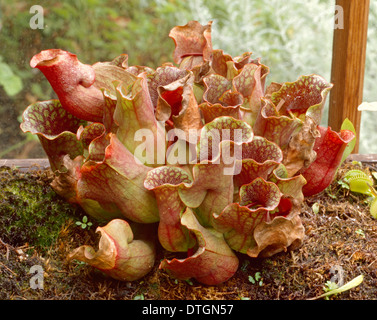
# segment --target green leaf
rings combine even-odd
[[[338,294],[349,290],[361,284],[363,280],[363,275],[359,275],[359,276],[355,278],[349,282],[342,286],[336,289],[330,290],[327,292],[321,295],[309,300],[314,300],[327,297],[331,295]]]
[[[355,146],[356,142],[356,131],[353,124],[352,123],[348,118],[346,118],[343,123],[341,127],[341,130],[347,130],[351,131],[355,134],[355,138],[350,141],[347,146],[343,154],[343,156],[341,162],[342,163],[352,152]]]
[[[261,275],[261,273],[260,272],[256,272],[255,275],[255,280],[258,281],[262,278]]]
[[[340,179],[342,180],[340,180],[337,182],[339,186],[340,185],[343,189],[348,189],[348,190],[350,189],[349,185],[347,181]]]
[[[337,284],[336,283],[331,281],[327,281],[325,284],[324,290],[326,291],[324,292],[329,292],[335,290],[339,288]]]
[[[370,206],[370,212],[373,218],[377,219],[377,197],[375,198],[374,198]]]
[[[360,170],[349,170],[345,175],[344,180],[348,182],[349,183],[349,187],[351,191],[368,195],[373,195],[373,191],[371,187],[373,185],[373,181],[372,180],[367,174]]]
[[[3,87],[7,95],[11,96],[15,95],[21,91],[23,87],[22,81],[20,77],[19,77],[15,74],[13,72],[9,65],[2,61],[2,57],[0,55],[0,86],[4,86]]]
[[[362,229],[358,229],[354,232],[357,234],[363,237],[364,238],[365,238],[365,234],[363,230]]]
[[[313,213],[318,214],[319,210],[319,203],[314,203],[312,206]]]
[[[185,280],[191,287],[193,284],[193,283],[191,279],[187,279]]]

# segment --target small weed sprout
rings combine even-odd
[[[88,231],[92,225],[92,223],[88,221],[87,215],[86,217],[85,215],[82,219],[82,221],[76,221],[76,225],[79,226],[81,226],[82,229],[86,229],[87,227]]]
[[[329,280],[329,282],[328,280],[325,284],[324,290],[325,292],[329,292],[333,290],[338,289],[338,287],[337,283],[334,282]]]
[[[327,281],[325,284],[324,288],[323,288],[326,294],[327,293],[328,293],[335,290],[339,288],[337,284],[337,283],[331,281]],[[325,300],[329,300],[329,296],[327,296],[326,295]]]
[[[363,237],[364,238],[365,238],[365,234],[363,230],[362,229],[358,229],[354,232],[357,234]]]
[[[193,284],[193,283],[191,279],[184,280],[188,283],[186,284],[189,284],[191,287]]]
[[[318,214],[319,212],[319,210],[320,206],[318,202],[317,202],[312,205],[312,209],[314,214]]]
[[[347,283],[340,287],[335,283],[331,281],[327,281],[325,284],[324,289],[325,293],[321,295],[314,298],[308,299],[310,300],[314,300],[324,298],[325,298],[327,301],[329,296],[338,294],[349,290],[359,285],[363,282],[364,276],[360,275],[358,276]]]
[[[250,275],[249,274],[248,280],[253,284],[259,284],[257,285],[262,286],[263,284],[263,280],[260,272],[256,272],[254,276],[254,277]]]
[[[133,299],[134,300],[144,300],[145,299],[143,294],[138,294],[140,295],[136,295]]]

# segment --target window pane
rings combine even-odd
[[[366,64],[364,84],[363,101],[369,102],[373,102],[377,101],[377,71],[377,5],[376,1],[370,1],[370,8],[367,45],[366,60]],[[363,111],[362,113],[360,133],[360,139],[359,154],[377,154],[377,112],[371,111]]]

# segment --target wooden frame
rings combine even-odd
[[[44,158],[40,158],[42,159],[0,159],[0,167],[5,166],[5,167],[16,168],[20,170],[20,171],[37,170],[46,170],[50,168],[49,160]]]
[[[335,85],[330,93],[329,116],[328,124],[334,131],[339,131],[343,121],[346,117],[354,124],[357,136],[357,141],[353,153],[358,153],[359,149],[359,141],[361,118],[361,112],[357,110],[362,101],[363,95],[365,65],[367,37],[370,0],[336,0],[337,10],[341,9],[343,22],[342,25],[345,28],[337,28],[337,25],[334,26],[334,32],[333,53],[331,82]]]

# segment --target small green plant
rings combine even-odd
[[[75,267],[74,265],[74,270],[77,271],[86,265],[87,265],[87,263],[76,259],[73,260]]]
[[[138,294],[140,295],[136,295],[133,299],[134,300],[144,300],[145,299],[143,294]]]
[[[324,289],[325,293],[317,297],[311,299],[309,300],[314,300],[324,298],[327,300],[329,299],[329,296],[338,294],[349,290],[361,284],[363,280],[363,275],[359,275],[347,283],[340,287],[335,283],[331,281],[327,281],[323,289]]]
[[[86,217],[85,215],[82,219],[82,221],[76,221],[76,225],[81,226],[82,229],[84,229],[88,228],[88,231],[92,225],[92,223],[88,221],[87,215]]]
[[[367,195],[370,197],[370,212],[373,217],[377,219],[377,192],[373,186],[373,178],[361,170],[355,169],[353,170],[349,170],[341,180],[343,185],[344,184],[349,186],[347,187],[350,191]]]
[[[363,237],[364,238],[365,238],[365,234],[363,230],[362,229],[358,229],[354,232],[357,234]]]
[[[350,189],[349,184],[349,183],[342,179],[341,179],[337,181],[337,184],[340,185],[341,188],[349,190]]]
[[[335,200],[337,200],[337,195],[332,193],[331,188],[330,186],[325,189],[326,195]]]
[[[323,288],[326,294],[327,293],[328,293],[339,288],[338,284],[329,280],[329,281],[326,282],[324,288]],[[329,300],[329,296],[327,296],[326,295],[325,300]]]
[[[263,280],[260,272],[256,272],[254,276],[254,277],[250,275],[249,274],[248,280],[253,284],[259,284],[257,285],[262,286],[263,284]]]
[[[314,214],[318,214],[319,212],[319,210],[320,206],[318,202],[317,202],[312,205],[312,209]]]
[[[185,280],[187,284],[189,284],[191,287],[193,284],[193,283],[191,279],[186,279],[188,280]]]

